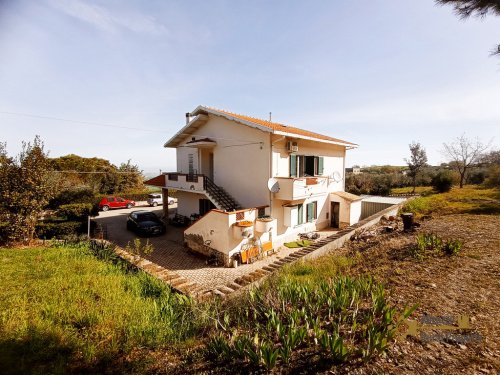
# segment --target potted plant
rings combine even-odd
[[[233,228],[233,232],[236,239],[239,239],[251,237],[253,234],[253,222],[248,220],[244,220],[234,223]]]
[[[267,232],[271,230],[274,227],[275,223],[275,219],[274,219],[268,215],[266,215],[260,217],[256,219],[255,228],[256,231],[261,232]]]

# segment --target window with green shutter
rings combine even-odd
[[[324,159],[323,157],[319,157],[318,160],[318,164],[317,173],[319,176],[323,175],[324,165]]]
[[[301,223],[302,225],[304,221],[303,208],[303,204],[298,204],[298,210],[297,208],[298,218],[297,222],[300,226]]]
[[[317,201],[309,203],[306,206],[306,212],[307,222],[311,222],[315,220],[317,217]]]
[[[290,177],[297,177],[297,155],[290,155]]]

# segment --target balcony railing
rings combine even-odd
[[[275,198],[283,200],[295,200],[304,199],[311,196],[326,193],[328,192],[328,177],[312,177],[290,178],[284,178],[276,177],[279,182],[279,191],[275,194]]]

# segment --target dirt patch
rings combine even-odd
[[[362,368],[353,369],[354,373],[367,373],[378,372],[427,374],[432,373],[452,374],[461,373],[500,373],[499,331],[498,314],[500,310],[500,289],[499,285],[500,267],[500,235],[499,230],[500,216],[488,215],[451,215],[436,218],[423,222],[416,233],[408,234],[397,232],[380,235],[366,242],[362,241],[350,243],[341,251],[346,255],[355,256],[358,260],[350,270],[352,274],[370,273],[378,280],[386,284],[391,300],[401,308],[406,304],[419,304],[413,319],[424,322],[434,319],[441,319],[453,324],[458,316],[463,315],[470,317],[471,331],[458,331],[456,336],[444,335],[436,329],[416,338],[410,337],[395,343],[386,357],[378,359]],[[409,250],[415,243],[417,232],[432,232],[446,239],[460,239],[465,244],[459,255],[451,257],[438,254],[430,254],[420,261],[411,257]]]

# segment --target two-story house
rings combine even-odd
[[[359,220],[361,209],[361,198],[344,192],[345,158],[347,150],[358,147],[353,143],[290,126],[199,105],[193,112],[186,114],[186,125],[165,143],[165,147],[177,149],[177,171],[160,175],[148,183],[163,187],[163,194],[167,197],[169,189],[176,189],[178,202],[177,213],[189,217],[199,215],[199,219],[184,231],[185,243],[192,249],[207,255],[220,255],[228,266],[233,255],[256,244],[264,249],[280,246],[284,242],[296,239],[298,233],[313,231],[331,226],[351,225]]]

